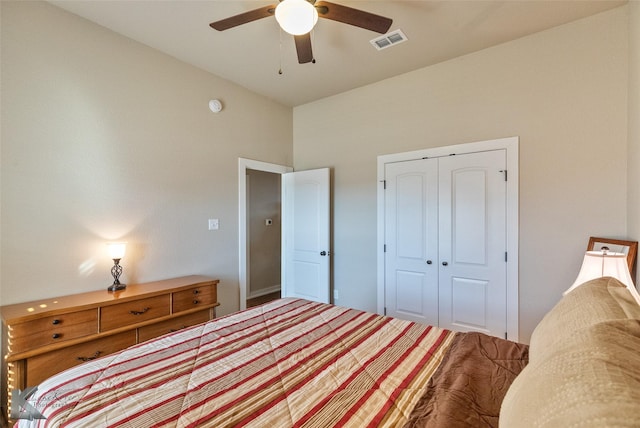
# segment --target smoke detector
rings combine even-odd
[[[399,29],[398,29],[384,35],[371,40],[370,39],[370,43],[378,50],[382,50],[395,45],[407,41],[408,39],[404,33]]]

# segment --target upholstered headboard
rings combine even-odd
[[[501,407],[500,427],[640,427],[640,309],[625,286],[613,278],[605,277],[585,283],[568,294],[544,317],[532,335],[529,352],[529,364],[514,381],[507,393]]]

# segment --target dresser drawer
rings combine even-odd
[[[157,296],[108,306],[101,307],[100,324],[100,331],[107,331],[160,317],[170,315],[170,294]]]
[[[212,304],[217,302],[216,288],[211,285],[204,285],[206,286],[194,287],[194,288],[173,293],[173,311],[174,313],[199,307],[199,306]]]
[[[136,343],[136,334],[135,329],[114,335],[105,337],[88,342],[72,346],[43,354],[27,359],[27,380],[26,384],[29,386],[36,386],[49,377],[62,371],[87,361],[107,355],[126,348]]]
[[[202,311],[180,316],[175,318],[139,328],[138,331],[138,341],[141,342],[169,333],[210,320],[210,313],[211,309],[207,309]]]
[[[9,335],[11,343],[11,352],[17,353],[25,351],[50,344],[98,333],[98,309],[87,310],[47,317],[12,325],[9,327]]]

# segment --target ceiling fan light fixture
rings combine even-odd
[[[305,0],[283,0],[276,6],[275,13],[275,18],[282,29],[286,32],[295,36],[309,33],[314,27],[318,20],[318,13],[314,5]]]

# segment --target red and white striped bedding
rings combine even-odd
[[[450,331],[341,307],[296,299],[283,299],[173,333],[71,369],[43,382],[29,402],[45,416],[46,420],[20,421],[18,427],[219,427],[242,426],[265,427],[346,427],[403,426],[456,335]]]

